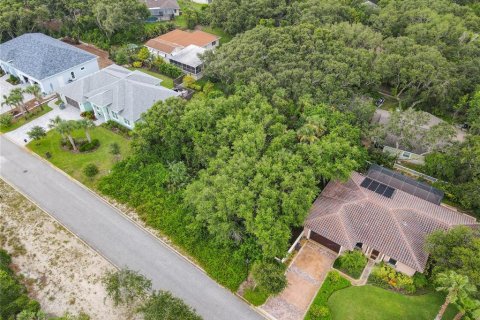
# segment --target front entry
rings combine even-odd
[[[339,253],[341,248],[341,245],[338,244],[312,231],[311,230],[310,239],[320,244],[337,253]]]
[[[373,251],[372,249],[372,252],[370,256],[371,259],[375,260],[377,259],[379,255],[379,251],[374,249]]]

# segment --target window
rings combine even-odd
[[[391,257],[388,261],[388,265],[389,264],[393,266],[396,266],[397,262],[398,261],[392,258]]]
[[[71,76],[74,80],[75,78],[75,74],[72,70],[71,75]]]
[[[215,46],[217,42],[215,41],[213,41],[212,44],[212,46]]]
[[[129,120],[128,120],[124,118],[124,120],[125,124],[130,125],[130,124]]]
[[[402,156],[405,158],[409,159],[411,157],[411,153],[409,152],[405,152],[407,151],[403,152]]]
[[[113,118],[118,120],[118,116],[117,113],[112,111],[111,113]]]
[[[84,70],[85,68],[86,67],[81,67],[81,70]]]
[[[359,242],[357,242],[355,246],[356,248],[361,249],[362,249],[363,243]]]

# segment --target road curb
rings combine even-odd
[[[259,308],[254,306],[241,296],[233,292],[210,277],[206,271],[196,263],[188,257],[179,252],[178,250],[155,234],[141,225],[116,207],[103,197],[71,176],[48,161],[36,153],[32,151],[25,146],[21,146],[4,134],[1,134],[4,138],[23,149],[29,153],[61,174],[103,202],[129,221],[142,231],[151,236],[172,251],[178,256],[182,258],[206,275],[209,278],[217,285],[233,295],[234,296],[242,300],[255,312],[265,318],[272,319],[264,311]],[[45,210],[35,201],[21,191],[3,177],[1,177],[5,182],[11,186],[26,198],[46,213],[77,238],[86,245],[91,248],[115,267],[120,270],[121,268],[115,264],[96,249],[84,241],[80,237]]]

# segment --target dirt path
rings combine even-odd
[[[44,311],[53,316],[60,316],[67,311],[73,314],[78,314],[83,311],[93,319],[125,319],[125,316],[115,309],[109,301],[104,302],[105,292],[100,280],[105,271],[114,269],[112,265],[83,243],[44,212],[0,179],[0,245],[13,255],[13,268],[22,275],[32,297],[39,301]]]

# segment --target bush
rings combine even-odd
[[[260,288],[268,293],[277,294],[281,292],[287,285],[287,280],[285,274],[285,265],[275,262],[265,262],[263,261],[254,263],[252,270],[252,275],[255,282]]]
[[[13,75],[10,75],[8,79],[6,81],[13,85],[16,85],[20,83],[20,79],[17,77]]]
[[[358,250],[353,250],[355,251],[350,251],[346,252],[337,258],[334,264],[334,268],[338,269],[343,272],[356,279],[360,277],[366,265],[368,260],[366,256],[362,252]]]
[[[11,126],[12,124],[13,119],[13,115],[12,114],[8,112],[0,116],[0,127],[3,128],[7,128]]]
[[[79,147],[79,151],[82,152],[86,152],[91,151],[99,147],[100,143],[98,139],[94,139],[90,142],[88,142],[82,143]]]
[[[91,178],[98,174],[99,171],[97,166],[94,164],[87,164],[84,169],[83,172],[85,175],[86,176]]]
[[[140,61],[134,61],[132,64],[133,67],[136,68],[141,68],[142,66],[142,62]]]
[[[116,155],[120,154],[120,147],[118,143],[115,142],[110,145],[110,153],[114,155]]]
[[[248,277],[248,267],[246,261],[247,256],[231,247],[220,247],[207,235],[201,230],[189,228],[192,217],[188,210],[184,207],[181,191],[167,191],[166,186],[169,172],[165,165],[149,159],[146,154],[146,158],[132,157],[115,165],[110,174],[101,178],[98,187],[103,194],[114,198],[120,202],[128,204],[136,209],[142,219],[150,226],[161,231],[176,245],[182,248],[196,260],[209,275],[218,282],[235,292],[241,283]]]
[[[174,65],[164,62],[162,58],[158,58],[154,60],[153,65],[152,63],[153,70],[170,77],[172,78],[176,78],[180,77],[183,73],[181,69],[180,69]]]
[[[332,271],[328,273],[322,286],[318,292],[304,320],[323,320],[330,319],[330,311],[327,304],[328,300],[332,294],[336,291],[349,287],[351,284],[348,280],[340,276],[340,274],[336,271]],[[325,308],[328,309],[328,312],[325,311]]]
[[[96,120],[95,113],[92,111],[83,111],[85,112],[81,112],[80,115],[81,117],[91,120]]]
[[[112,120],[108,120],[108,121],[102,124],[101,126],[123,136],[128,138],[130,135],[130,129],[127,128],[123,126]]]
[[[142,315],[144,320],[155,320],[159,319],[170,320],[175,320],[179,319],[186,320],[203,320],[192,308],[187,305],[180,299],[173,296],[170,292],[164,291],[159,291],[153,293],[139,310]]]
[[[406,275],[397,271],[388,265],[382,263],[375,267],[372,272],[369,278],[369,282],[378,286],[386,289],[390,289],[410,294],[415,293],[416,289],[413,278]]]
[[[35,140],[39,140],[44,137],[46,136],[46,132],[44,128],[39,126],[33,126],[31,130],[27,132],[27,136],[28,135],[30,139]]]

